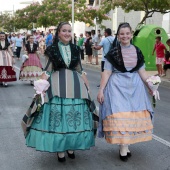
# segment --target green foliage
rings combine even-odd
[[[145,18],[152,17],[153,13],[156,12],[165,13],[170,12],[170,0],[103,0],[102,3],[102,8],[107,12],[108,12],[112,9],[115,9],[115,7],[120,7],[126,11],[124,12],[128,12],[132,10],[137,11],[145,11],[145,15],[141,22],[142,23],[147,19]]]
[[[24,28],[28,29],[32,29],[33,27],[33,23],[36,24],[37,28],[39,26],[49,27],[48,26],[56,25],[61,22],[64,21],[71,21],[72,13],[72,0],[43,0],[41,5],[37,2],[30,5],[20,10],[17,10],[12,20],[8,17],[5,22],[6,22],[5,27],[9,30],[10,26],[11,28],[11,23],[18,29]],[[80,21],[84,22],[89,25],[93,26],[94,24],[93,19],[97,17],[97,21],[101,26],[102,20],[106,20],[110,19],[106,14],[105,16],[105,12],[103,9],[99,9],[95,7],[89,6],[87,6],[86,1],[87,0],[76,0],[75,2],[74,13],[75,21]],[[3,24],[0,25],[4,26]]]

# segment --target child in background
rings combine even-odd
[[[154,55],[155,50],[156,52],[156,64],[158,72],[159,77],[160,76],[164,76],[165,75],[163,70],[162,65],[164,63],[165,51],[167,51],[166,47],[165,46],[161,41],[161,37],[159,35],[157,38],[156,36],[156,41],[153,51],[152,55]]]

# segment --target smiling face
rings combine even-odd
[[[30,43],[33,43],[34,41],[34,37],[31,35],[29,38]]]
[[[5,34],[0,34],[0,40],[3,41],[5,40]]]
[[[132,33],[130,28],[128,27],[123,27],[125,28],[120,28],[118,35],[118,38],[120,42],[123,46],[129,46],[130,45],[130,41],[132,38]]]
[[[58,36],[61,42],[65,43],[63,44],[68,44],[71,39],[71,26],[68,24],[64,24],[66,25],[62,25],[60,29],[59,28]]]

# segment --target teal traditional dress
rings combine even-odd
[[[45,104],[41,105],[40,111],[37,111],[37,102],[36,97],[33,101],[29,109],[23,119],[22,124],[23,129],[25,133],[27,146],[35,148],[36,150],[52,152],[62,152],[68,150],[83,150],[88,149],[95,145],[94,140],[95,122],[99,120],[95,112],[95,106],[91,99],[87,89],[82,78],[82,69],[80,61],[79,52],[79,47],[73,44],[64,45],[60,42],[58,42],[47,48],[45,53],[47,57],[47,62],[45,70],[50,76],[48,80],[50,84],[50,86],[46,93],[45,100]]]

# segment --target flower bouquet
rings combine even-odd
[[[50,85],[48,81],[44,79],[39,79],[41,80],[34,81],[34,88],[36,92],[35,96],[38,95],[39,95],[38,100],[38,104],[37,111],[39,111],[39,110],[44,103],[44,98],[45,92],[49,87]]]
[[[159,76],[152,76],[150,77],[145,81],[148,83],[148,84],[150,88],[153,92],[153,96],[152,101],[153,107],[156,107],[156,101],[159,100],[160,100],[160,98],[159,93],[157,89],[158,89],[159,85],[161,82],[161,80]]]

